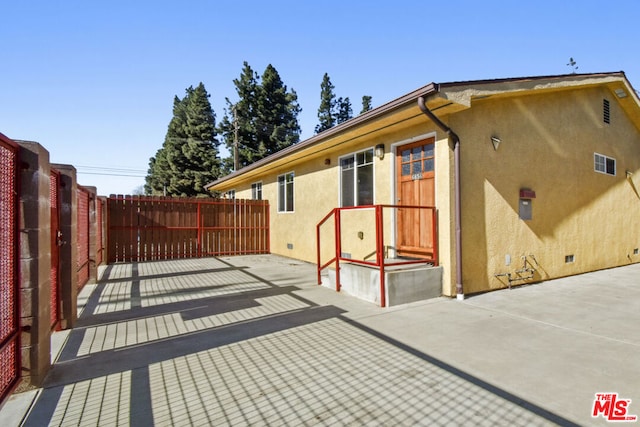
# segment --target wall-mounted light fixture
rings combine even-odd
[[[384,144],[379,144],[375,146],[375,156],[379,158],[381,161],[384,157],[385,151],[385,148]]]
[[[325,160],[324,158],[324,165],[330,165],[331,161],[330,158],[326,158]]]
[[[626,173],[626,177],[627,179],[631,179],[633,174],[630,170],[626,170],[625,173]]]
[[[495,151],[497,151],[499,146],[501,142],[501,139],[495,136],[491,136],[491,142]]]

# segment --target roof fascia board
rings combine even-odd
[[[333,127],[319,134],[313,136],[306,140],[290,146],[241,169],[204,186],[207,190],[215,186],[242,175],[278,160],[298,151],[301,151],[328,140],[340,134],[378,118],[407,105],[415,102],[419,96],[427,96],[436,92],[436,86],[433,82],[401,97],[391,101]]]

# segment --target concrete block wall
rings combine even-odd
[[[77,269],[77,171],[72,165],[50,164],[49,152],[37,142],[18,140],[19,150],[19,237],[20,341],[21,380],[15,391],[20,392],[40,386],[51,366],[51,342],[52,326],[51,311],[52,297],[51,262],[52,244],[50,179],[52,168],[60,173],[59,194],[59,229],[61,233],[59,252],[60,329],[74,328],[77,320],[77,296],[78,292]],[[96,241],[97,229],[105,226],[97,224],[96,205],[97,196],[95,187],[84,187],[90,194],[89,216],[90,220],[90,281],[97,281],[97,266],[96,255],[98,245]]]
[[[41,383],[50,367],[50,304],[51,270],[50,255],[51,245],[50,212],[50,190],[49,185],[50,175],[49,152],[36,142],[17,141],[20,146],[19,156],[20,160],[19,235],[19,267],[21,310],[20,316],[22,381],[18,387],[18,391],[37,386]]]

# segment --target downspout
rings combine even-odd
[[[460,140],[457,134],[437,117],[426,105],[424,96],[418,97],[418,104],[421,111],[442,130],[446,133],[453,143],[454,157],[454,177],[455,221],[456,263],[456,296],[458,300],[463,300],[464,296],[462,274],[462,256],[461,233],[461,195],[460,172]]]

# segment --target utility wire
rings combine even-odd
[[[105,166],[99,166],[77,165],[78,174],[91,175],[111,176],[122,177],[130,177],[143,178],[147,176],[147,171],[141,169],[125,168]]]
[[[92,170],[105,171],[128,172],[133,172],[146,173],[146,170],[140,169],[126,168],[122,168],[106,166],[94,166],[76,165],[77,168],[88,169]]]
[[[108,173],[92,172],[88,172],[78,171],[78,174],[91,175],[111,176],[122,177],[136,177],[143,178],[147,176],[145,175],[134,175],[128,174]]]

